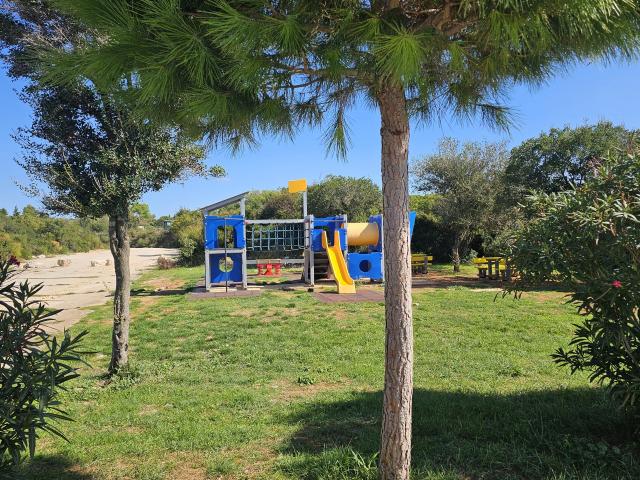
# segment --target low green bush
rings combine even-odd
[[[193,266],[204,264],[204,236],[202,216],[199,211],[193,211],[185,209],[181,209],[175,214],[171,227],[171,232],[176,239],[179,250],[179,261],[182,265]]]

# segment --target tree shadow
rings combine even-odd
[[[513,277],[512,280],[481,278],[477,275],[465,274],[456,274],[439,270],[431,270],[426,274],[416,274],[412,275],[412,288],[418,291],[421,289],[445,289],[453,287],[463,287],[471,289],[492,290],[498,290],[502,291],[507,288],[515,287],[517,284],[517,277]],[[549,280],[535,285],[523,286],[517,285],[522,292],[553,292],[568,293],[567,288],[557,281]]]
[[[4,474],[5,476],[0,472],[0,479],[23,480],[96,480],[98,477],[93,475],[76,463],[73,462],[68,458],[61,455],[36,455],[33,459],[25,461],[23,464]]]
[[[141,288],[143,289],[131,289],[131,297],[147,297],[164,296],[181,295],[185,295],[190,292],[193,288],[172,289],[168,289],[152,290]]]
[[[413,478],[499,479],[640,478],[640,453],[634,439],[634,427],[610,403],[601,389],[584,388],[502,395],[417,389],[414,394],[413,439]],[[320,478],[337,463],[343,469],[354,469],[353,458],[372,459],[379,449],[382,397],[380,392],[352,393],[350,399],[338,402],[313,401],[305,404],[288,417],[289,422],[301,426],[282,449],[290,458],[283,467],[298,478]],[[352,474],[354,478],[370,478],[366,475]]]

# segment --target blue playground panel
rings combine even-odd
[[[372,280],[383,280],[382,265],[382,252],[373,252],[371,253],[349,253],[347,256],[347,263],[350,276],[354,279],[368,278]]]
[[[210,280],[211,283],[223,283],[227,281],[230,282],[238,283],[242,282],[242,253],[228,253],[227,256],[233,263],[231,270],[225,273],[220,267],[224,267],[224,260],[225,256],[224,253],[213,253],[209,255],[211,277]]]
[[[205,216],[205,249],[211,250],[217,248],[222,248],[225,246],[220,241],[220,228],[229,227],[233,228],[233,248],[245,248],[244,225],[244,217],[241,215],[232,215],[227,217]]]
[[[412,236],[415,224],[416,216],[417,215],[415,211],[410,211],[409,213],[410,233],[410,238],[412,238]]]
[[[369,252],[382,252],[383,238],[383,222],[382,218],[383,218],[381,214],[377,215],[369,216],[369,223],[375,223],[378,225],[379,237],[378,243],[374,246],[368,246]]]
[[[347,246],[346,229],[340,227],[344,222],[345,217],[341,215],[340,216],[328,217],[314,218],[313,223],[314,228],[311,233],[312,248],[314,252],[320,252],[324,251],[322,244],[322,231],[326,230],[329,243],[331,245],[333,244],[334,232],[337,228],[339,232],[341,248],[345,250]]]

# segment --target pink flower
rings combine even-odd
[[[618,289],[622,287],[622,282],[618,280],[614,280],[611,284],[613,287]]]
[[[20,263],[18,259],[13,255],[8,260],[9,265],[20,266]]]

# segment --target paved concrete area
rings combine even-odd
[[[34,283],[43,283],[44,287],[39,296],[49,307],[63,310],[49,326],[53,330],[61,330],[74,324],[87,314],[86,307],[103,304],[111,298],[115,285],[115,276],[112,256],[110,250],[96,250],[88,252],[32,259],[27,262],[30,267],[18,273],[17,280],[27,279]],[[158,256],[176,257],[177,249],[155,248],[132,248],[131,253],[130,266],[133,280],[143,272],[156,267]],[[58,260],[71,260],[67,266],[58,266]]]

